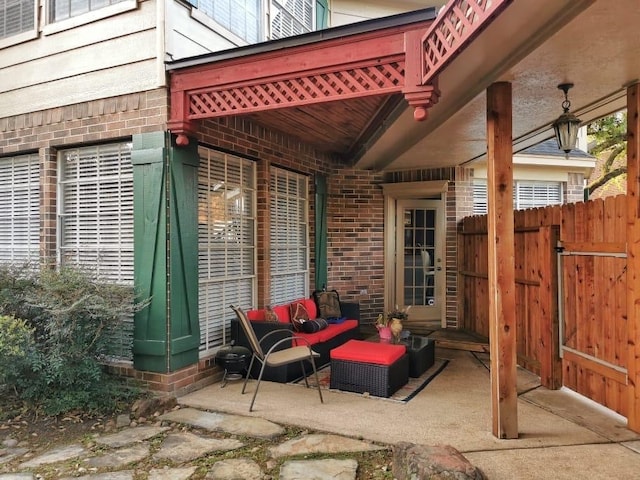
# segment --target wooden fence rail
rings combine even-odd
[[[626,232],[625,195],[600,200],[515,212],[515,253],[517,349],[518,361],[521,366],[539,375],[544,386],[554,389],[564,385],[624,415],[627,411],[626,390]],[[460,324],[463,328],[488,337],[488,245],[486,216],[474,216],[462,220],[459,230],[459,300]]]

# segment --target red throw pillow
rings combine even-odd
[[[295,302],[290,305],[290,312],[291,322],[295,331],[298,332],[302,331],[302,324],[309,320],[309,315],[303,303],[301,302]]]

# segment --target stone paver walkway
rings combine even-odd
[[[166,413],[145,424],[131,422],[127,425],[121,416],[116,424],[121,426],[115,433],[102,434],[75,444],[57,446],[45,452],[32,452],[27,445],[17,443],[8,435],[4,438],[0,437],[0,480],[80,479],[89,480],[129,480],[145,478],[149,480],[185,480],[192,479],[223,480],[264,480],[278,478],[283,480],[318,479],[355,480],[358,466],[356,459],[345,458],[349,453],[373,451],[388,448],[367,442],[337,435],[301,433],[293,438],[285,438],[286,430],[280,425],[258,418],[207,412],[191,408],[182,408]],[[253,459],[259,450],[267,459],[262,466]],[[313,458],[326,453],[330,458]]]

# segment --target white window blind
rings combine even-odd
[[[0,38],[4,38],[35,29],[35,7],[34,0],[0,0]]]
[[[519,210],[563,203],[562,190],[562,186],[561,182],[535,182],[515,181],[514,186],[513,200],[515,210]],[[488,194],[486,180],[474,180],[473,185],[473,212],[476,216],[488,213],[487,202]]]
[[[49,0],[50,11],[49,12],[49,22],[55,22],[74,17],[92,11],[122,2],[123,0]]]
[[[200,160],[198,175],[199,296],[199,316],[201,336],[200,351],[203,356],[229,342],[230,320],[234,315],[229,306],[233,304],[246,309],[254,306],[256,275],[256,170],[252,161],[206,148],[201,146],[199,150]]]
[[[191,4],[200,11],[234,34],[250,43],[256,43],[261,41],[260,32],[261,0],[190,0]]]
[[[308,264],[309,250],[308,227],[308,180],[305,176],[282,169],[272,167],[270,177],[270,236],[271,304],[279,304],[299,298],[308,296],[308,287],[309,268]]]
[[[516,182],[514,196],[514,208],[518,210],[530,208],[540,207],[562,203],[562,188],[560,182],[524,182],[520,181]]]
[[[271,29],[271,38],[275,39],[288,37],[313,31],[315,26],[314,15],[314,10],[315,0],[272,0],[270,9],[271,19],[270,25]]]
[[[39,261],[40,237],[40,215],[39,211],[40,201],[39,178],[40,172],[38,156],[34,154],[0,158],[0,215],[0,264],[21,264]]]
[[[486,181],[482,180],[474,180],[473,185],[473,215],[482,215],[487,213],[487,185]]]
[[[58,226],[60,262],[88,269],[103,281],[132,286],[134,281],[133,264],[133,177],[130,143],[118,143],[65,150],[60,152],[59,171],[58,207],[59,215]],[[111,352],[114,357],[132,359],[133,318],[126,318],[121,329],[112,333]]]

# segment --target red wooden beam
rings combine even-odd
[[[448,62],[462,51],[466,46],[511,0],[451,0],[435,21],[424,21],[279,49],[249,54],[171,72],[171,116],[168,122],[169,128],[180,136],[179,141],[184,144],[187,135],[193,131],[195,120],[255,112],[288,107],[296,107],[324,102],[397,93],[401,91],[414,110],[414,118],[420,121],[426,118],[428,108],[438,101],[437,75]]]
[[[170,73],[171,100],[172,106],[168,127],[184,141],[187,135],[193,132],[194,120],[218,117],[289,107],[296,107],[324,102],[403,92],[405,87],[407,35],[418,36],[429,27],[432,21],[423,21],[319,42],[252,54],[181,69]],[[412,85],[407,94],[412,105],[426,107],[434,103],[437,91],[433,86],[418,85]],[[413,63],[419,64],[419,44],[415,42],[415,52],[411,53]]]

